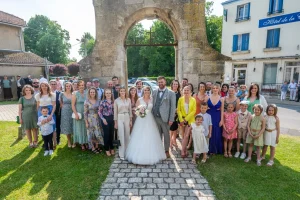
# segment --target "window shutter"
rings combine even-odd
[[[238,47],[237,48],[238,44],[238,35],[234,35],[233,38],[233,44],[232,51],[235,52],[236,52]]]
[[[273,13],[273,0],[269,0],[269,13]]]
[[[247,8],[248,8],[247,17],[249,20],[250,18],[250,5],[252,4],[248,3]]]
[[[243,34],[242,37],[242,51],[246,51],[249,50],[249,33],[245,34]]]
[[[276,29],[274,31],[274,47],[279,47],[280,32],[280,28]]]
[[[267,33],[267,39],[266,48],[271,48],[272,46],[272,31],[274,30],[268,30]]]
[[[283,0],[278,0],[278,11],[281,11],[283,8]]]

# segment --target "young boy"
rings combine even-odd
[[[241,101],[240,104],[240,109],[238,112],[238,134],[237,147],[237,151],[235,154],[235,158],[237,158],[239,157],[239,155],[241,159],[245,159],[246,157],[246,148],[247,146],[246,141],[247,131],[248,133],[247,127],[251,120],[251,113],[247,111],[249,101]],[[240,156],[240,148],[241,139],[243,139],[243,152]]]
[[[48,111],[48,107],[42,107],[41,110],[42,116],[39,117],[37,125],[40,126],[42,136],[44,143],[45,153],[44,151],[44,156],[51,155],[53,154],[53,139],[52,141],[53,133],[53,124],[55,124],[53,117],[50,120],[49,118]]]
[[[208,147],[209,149],[209,139],[211,138],[212,128],[212,124],[211,115],[207,113],[206,113],[208,109],[208,104],[206,102],[202,102],[204,103],[201,103],[200,110],[201,112],[197,115],[201,115],[203,117],[203,121],[202,125],[203,125],[205,129],[205,133],[204,133],[205,135]]]
[[[239,101],[242,101],[248,93],[247,88],[247,86],[245,85],[240,85],[240,89],[237,94],[236,96],[241,100]]]

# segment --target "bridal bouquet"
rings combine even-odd
[[[140,117],[143,118],[146,116],[148,111],[146,106],[145,105],[141,105],[137,107],[136,110],[135,114]]]

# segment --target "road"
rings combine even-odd
[[[278,107],[278,116],[280,120],[281,124],[281,133],[296,136],[300,136],[300,104],[299,102],[299,106],[293,105],[287,105],[278,103],[277,105]]]

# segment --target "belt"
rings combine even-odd
[[[276,130],[277,129],[264,129],[268,132],[272,132]]]
[[[256,132],[260,131],[261,130],[251,129],[251,131]]]

